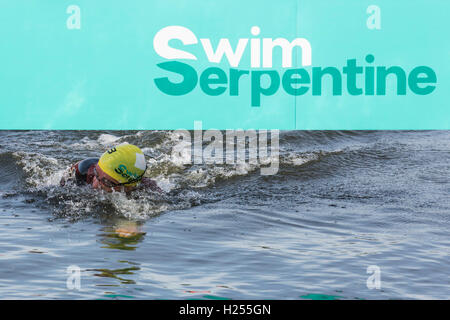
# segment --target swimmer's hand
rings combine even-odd
[[[65,186],[67,181],[75,178],[76,165],[73,165],[66,171],[60,181],[60,186],[63,187]]]
[[[149,190],[155,191],[161,193],[164,191],[156,185],[158,184],[153,180],[149,178],[145,177],[143,177],[141,181],[140,186],[141,186],[146,189],[151,189]]]

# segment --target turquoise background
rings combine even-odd
[[[101,0],[77,0],[65,1],[37,0],[0,0],[0,87],[0,129],[193,129],[195,119],[203,121],[203,128],[234,129],[450,129],[449,86],[449,59],[450,47],[448,39],[450,2],[446,0],[281,0],[210,1],[200,0],[131,0],[124,2]],[[343,82],[343,96],[331,96],[325,82],[322,96],[312,96],[310,90],[306,95],[297,97],[286,94],[282,88],[274,96],[262,97],[262,107],[250,107],[250,79],[241,82],[239,97],[230,97],[228,92],[216,97],[205,95],[198,86],[190,94],[177,97],[165,95],[156,88],[152,79],[168,75],[155,64],[166,61],[153,51],[153,38],[157,31],[169,25],[185,26],[194,32],[198,38],[211,38],[214,49],[220,38],[229,38],[232,45],[236,45],[239,38],[251,38],[250,28],[255,25],[261,28],[260,38],[264,37],[293,39],[302,36],[311,42],[313,66],[334,66],[341,70],[347,59],[356,58],[362,66],[366,53],[375,54],[375,65],[398,65],[409,72],[416,66],[425,65],[432,67],[438,76],[437,88],[431,95],[417,96],[408,89],[407,96],[396,96],[392,90],[385,96],[348,96]],[[199,71],[211,66],[219,66],[228,72],[229,66],[225,58],[221,64],[209,64],[200,43],[185,49],[199,57],[198,61],[185,61]],[[381,30],[368,30],[366,8],[373,3],[381,8]],[[68,6],[73,4],[81,7],[81,30],[69,30],[66,26]],[[249,46],[243,56],[239,69],[250,69]],[[282,73],[280,49],[274,53],[274,68]],[[301,67],[297,58],[296,66]]]
[[[343,86],[343,96],[330,96],[331,89],[323,91],[322,97],[307,95],[297,98],[297,129],[353,129],[357,130],[374,129],[450,129],[450,108],[449,103],[450,77],[450,44],[448,37],[450,22],[448,15],[450,8],[450,0],[415,0],[411,1],[397,0],[355,0],[327,1],[300,1],[299,12],[299,33],[311,41],[313,49],[313,66],[344,66],[347,59],[356,58],[359,65],[367,65],[364,60],[368,53],[375,55],[375,61],[372,65],[388,66],[398,65],[409,73],[414,67],[424,65],[431,67],[437,73],[437,87],[430,95],[419,96],[407,89],[407,96],[396,96],[396,81],[387,82],[386,96],[351,96],[346,93]],[[366,8],[373,3],[381,8],[381,30],[369,30],[366,26]]]

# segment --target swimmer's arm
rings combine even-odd
[[[92,157],[80,161],[70,167],[64,177],[60,180],[60,185],[63,186],[65,185],[67,180],[72,179],[76,181],[77,182],[86,182],[88,173],[91,166],[98,163],[99,159],[99,158]]]

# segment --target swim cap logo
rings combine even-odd
[[[127,168],[125,165],[121,164],[118,168],[115,168],[115,172],[122,176],[130,181],[136,179],[138,179],[140,176],[130,171],[129,172]]]
[[[348,59],[346,65],[341,68],[331,67],[312,67],[312,45],[306,38],[297,38],[290,41],[284,38],[239,38],[235,49],[231,45],[229,39],[222,38],[214,51],[210,39],[204,38],[200,39],[206,59],[213,64],[221,63],[225,55],[231,69],[224,70],[216,66],[208,67],[199,74],[197,70],[187,63],[175,60],[199,60],[199,57],[188,51],[174,48],[169,45],[170,41],[175,39],[180,41],[185,46],[198,44],[198,37],[189,29],[182,26],[168,26],[158,31],[154,36],[153,45],[155,52],[161,57],[170,61],[163,62],[156,64],[161,70],[169,72],[169,76],[154,78],[156,88],[167,95],[178,96],[189,94],[199,85],[202,92],[210,96],[221,96],[227,91],[230,96],[240,96],[240,83],[245,81],[249,83],[251,95],[250,103],[252,107],[259,107],[262,103],[262,97],[274,95],[282,88],[285,93],[295,96],[300,96],[310,92],[314,96],[319,96],[323,94],[322,86],[324,81],[332,81],[331,92],[332,96],[340,96],[344,93],[352,96],[365,95],[370,96],[375,95],[382,96],[386,95],[387,77],[396,77],[396,95],[406,95],[408,90],[417,95],[428,95],[436,89],[437,76],[433,69],[427,66],[417,66],[408,73],[399,66],[374,66],[375,56],[368,53],[365,58],[366,65],[359,65],[356,58]],[[285,71],[270,70],[273,66],[273,52],[276,47],[281,48],[282,56],[281,66]],[[238,69],[245,50],[249,51],[251,70]],[[301,53],[301,68],[292,68],[292,60],[295,54]],[[261,30],[257,25],[251,28],[252,36],[258,36]],[[169,79],[175,77],[176,81]],[[182,81],[177,80],[181,77]]]

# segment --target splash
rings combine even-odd
[[[34,200],[39,199],[53,211],[56,215],[73,219],[94,216],[106,217],[117,216],[138,220],[144,220],[171,210],[181,210],[205,203],[220,200],[223,195],[210,193],[211,187],[217,187],[223,182],[239,177],[244,178],[258,173],[258,169],[269,164],[262,161],[256,163],[244,162],[217,164],[205,157],[202,163],[195,163],[191,157],[191,144],[180,145],[179,136],[171,131],[139,131],[137,132],[121,132],[121,135],[108,133],[90,132],[74,132],[78,139],[69,143],[63,141],[54,145],[52,150],[41,151],[39,147],[30,151],[17,151],[12,153],[15,162],[23,172],[22,192]],[[140,146],[146,156],[148,167],[146,176],[156,181],[158,185],[164,192],[136,191],[129,195],[116,192],[108,193],[93,189],[89,186],[67,185],[62,187],[58,184],[69,166],[85,157],[99,156],[108,148],[121,143],[130,143]],[[301,166],[321,159],[328,152],[320,151],[299,151],[291,149],[288,143],[280,147],[280,165],[292,167]],[[225,149],[234,152],[234,147]],[[68,148],[72,152],[65,152]]]

